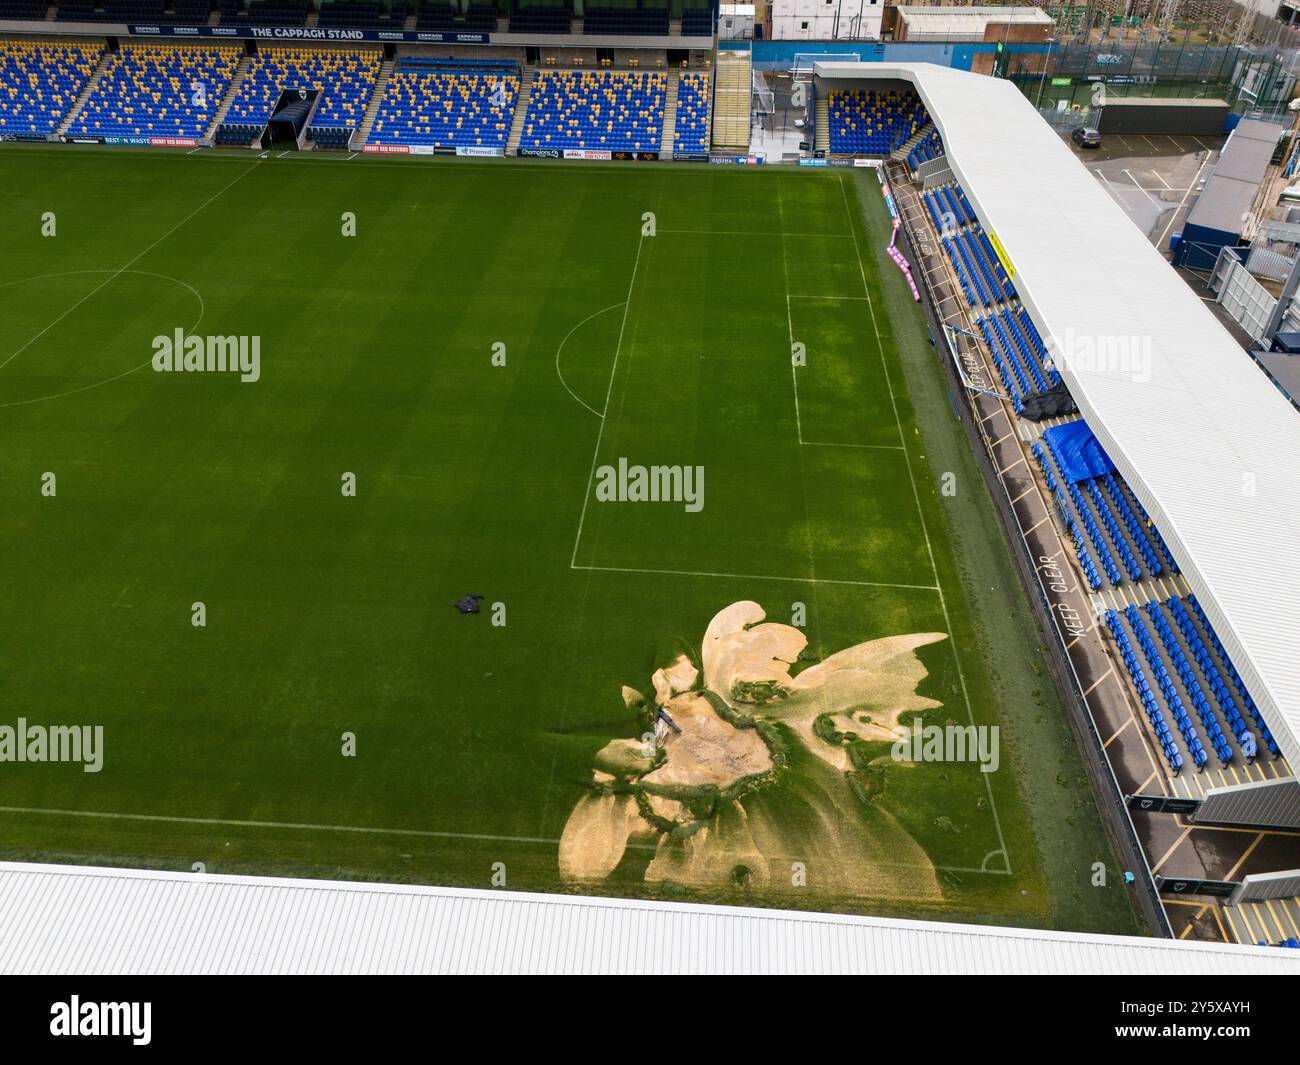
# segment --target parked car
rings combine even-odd
[[[1101,135],[1096,129],[1085,127],[1078,127],[1072,131],[1071,135],[1073,142],[1083,148],[1099,148],[1101,144]]]

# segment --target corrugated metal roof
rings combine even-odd
[[[928,64],[818,64],[817,75],[837,79],[901,79],[913,82],[943,138],[948,161],[986,229],[997,234],[1016,270],[1015,287],[1044,338],[1138,338],[1148,346],[1148,378],[1067,362],[1058,366],[1083,414],[1161,531],[1291,765],[1300,762],[1300,416],[1251,361],[1188,284],[1182,280],[1011,82]]]
[[[1008,24],[1053,26],[1055,20],[1040,8],[1025,6],[937,6],[897,5],[896,9],[901,19],[906,23],[908,40],[923,37],[943,37],[954,40],[960,37],[982,41],[990,22],[1000,26]]]
[[[1227,233],[1241,233],[1283,129],[1279,124],[1247,119],[1241,121],[1228,139],[1218,161],[1188,215],[1185,225],[1197,225]]]
[[[987,973],[992,972],[1169,974],[1244,973],[1300,974],[1300,951],[742,908],[441,888],[7,863],[0,864],[0,974],[609,973]]]

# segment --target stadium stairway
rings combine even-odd
[[[233,102],[237,96],[241,86],[248,72],[252,57],[246,54],[241,57],[224,98],[218,108],[213,121],[207,130],[205,135],[206,139],[211,140],[215,137],[216,132],[224,121]]]
[[[713,143],[715,147],[742,153],[748,153],[750,137],[750,102],[752,90],[752,64],[749,51],[727,50],[717,52],[715,66],[713,120]]]
[[[814,149],[818,152],[830,155],[830,129],[829,96],[824,93],[816,101],[815,119],[816,123]]]
[[[902,145],[890,153],[890,159],[900,162],[906,160],[913,149],[924,139],[929,135],[932,129],[932,123],[927,122]]]
[[[668,83],[664,99],[664,110],[659,159],[668,161],[673,158],[680,77],[679,72],[671,69],[668,73]]]
[[[536,69],[534,65],[526,64],[521,73],[521,81],[519,93],[505,151],[506,156],[516,155],[519,143],[522,138],[530,102],[532,88]]]
[[[56,129],[56,133],[60,135],[65,134],[97,87],[109,63],[110,53],[104,49],[94,70],[73,105],[63,117]]]
[[[396,65],[396,59],[385,59],[382,63],[365,112],[361,126],[352,140],[350,147],[358,150],[365,145],[372,131],[376,119],[386,94],[387,87]]]

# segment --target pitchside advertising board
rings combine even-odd
[[[441,155],[465,157],[502,157],[504,153],[502,148],[473,146],[463,147],[388,144],[368,144],[363,147],[365,153],[393,155]]]
[[[584,150],[551,148],[528,148],[520,147],[517,151],[518,157],[597,161],[656,161],[659,157],[658,152],[639,151]]]
[[[1130,810],[1149,813],[1191,814],[1196,812],[1200,805],[1200,800],[1165,796],[1135,794],[1127,796],[1127,805]]]
[[[1168,878],[1156,875],[1155,882],[1160,894],[1189,895],[1198,895],[1227,898],[1231,896],[1236,888],[1240,886],[1238,882],[1213,880]]]
[[[153,24],[128,24],[127,29],[131,36],[154,37],[173,37],[319,41],[330,42],[390,42],[413,43],[489,44],[491,35],[487,33],[467,33],[424,31],[341,29],[318,27],[208,26],[177,26]]]
[[[194,138],[174,137],[110,136],[76,136],[60,135],[59,142],[67,144],[94,144],[175,147],[198,147],[198,140]]]

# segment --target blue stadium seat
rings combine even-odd
[[[263,49],[252,59],[223,121],[240,129],[251,128],[255,132],[265,126],[282,91],[300,89],[323,90],[311,120],[313,138],[319,140],[315,131],[327,128],[353,130],[361,126],[382,61],[380,50],[301,49],[272,47]],[[245,144],[252,137],[243,137]]]
[[[0,41],[0,135],[41,139],[54,132],[68,110],[76,101],[100,59],[103,50],[99,44],[40,44],[35,41]]]
[[[240,59],[240,49],[228,46],[208,47],[188,45],[130,44],[109,58],[102,76],[68,132],[79,135],[198,138],[204,136],[213,119]]]
[[[702,153],[707,151],[709,123],[709,74],[685,71],[679,78],[678,101],[674,133],[674,151],[684,153]]]
[[[919,97],[912,93],[889,90],[831,90],[828,99],[829,143],[832,154],[886,155],[908,139],[928,121]]]
[[[520,87],[520,78],[512,66],[493,69],[465,68],[429,69],[426,64],[409,67],[398,66],[390,79],[369,138],[370,143],[494,148],[505,149]]]
[[[629,151],[658,151],[661,139],[667,76],[659,72],[619,71],[568,71],[538,70],[535,76],[520,147],[539,148]]]

